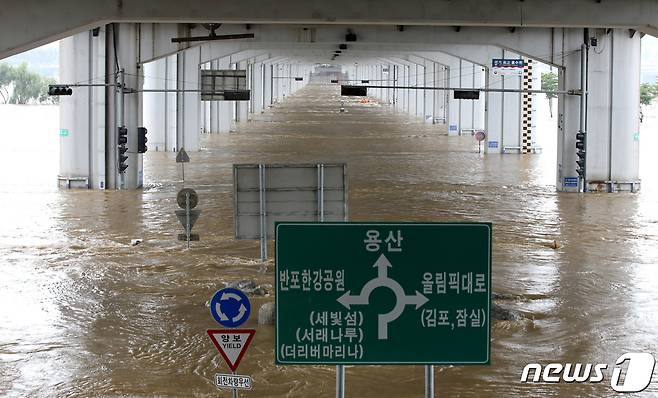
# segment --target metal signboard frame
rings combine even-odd
[[[202,101],[241,100],[250,100],[250,90],[247,89],[247,75],[246,70],[237,70],[228,69],[224,70],[200,70],[200,88]]]
[[[274,222],[279,221],[346,221],[348,212],[347,199],[347,164],[237,164],[233,166],[234,182],[234,218],[236,239],[259,239],[261,248],[261,261],[267,260],[267,240],[274,238]],[[258,218],[258,225],[246,226],[248,217]]]

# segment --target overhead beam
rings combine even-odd
[[[627,28],[658,36],[658,3],[654,0],[607,0],[603,2],[588,0],[542,0],[530,1],[508,0],[410,0],[403,2],[396,0],[381,0],[374,4],[369,1],[336,0],[329,2],[311,2],[303,0],[293,0],[285,3],[260,0],[245,0],[238,2],[207,0],[196,0],[185,2],[174,0],[126,0],[116,1],[94,0],[60,0],[55,2],[39,0],[4,0],[0,13],[0,59],[90,28],[112,22],[165,22],[264,24],[328,24],[351,25],[389,25],[397,32],[396,26],[405,25],[404,35],[420,25],[461,26],[461,33],[471,26],[497,26],[509,31],[509,27],[598,27]]]

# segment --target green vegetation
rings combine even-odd
[[[541,78],[541,84],[542,90],[546,90],[555,91],[558,89],[558,78],[556,74],[552,72],[545,72],[547,73],[542,73]],[[558,97],[553,93],[546,93],[546,96],[549,100],[549,105],[550,117],[553,118],[553,99]]]
[[[55,84],[55,80],[50,78],[45,77],[40,74],[29,71],[25,62],[16,67],[7,64],[0,63],[0,100],[4,103],[17,104],[40,103],[56,103],[56,97],[50,97],[47,93],[49,84]]]
[[[647,83],[642,83],[640,86],[640,103],[643,105],[650,105],[653,100],[658,96],[658,80],[655,84]]]

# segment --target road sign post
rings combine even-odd
[[[198,219],[201,212],[200,210],[192,210],[198,205],[198,197],[195,191],[189,188],[184,188],[177,193],[177,204],[184,210],[176,210],[175,213],[185,229],[185,234],[178,234],[178,239],[186,241],[188,250],[190,247],[190,241],[192,240],[199,241],[199,235],[191,232],[192,228]]]
[[[212,330],[207,330],[209,337],[231,370],[234,377],[246,377],[234,375],[242,359],[256,332],[254,329],[214,329]],[[238,390],[239,386],[232,386],[232,396],[238,398]],[[249,381],[249,390],[251,387],[251,378]]]
[[[176,163],[181,163],[182,171],[182,178],[183,182],[185,181],[184,176],[184,164],[191,161],[190,160],[189,156],[187,153],[184,149],[185,148],[181,147],[177,154],[176,159]]]
[[[426,393],[433,393],[433,364],[490,364],[491,224],[481,223],[283,223],[276,224],[276,363],[281,364],[428,364]],[[337,391],[341,389],[341,372],[337,367]]]
[[[425,365],[425,398],[434,398],[434,366],[432,365]]]

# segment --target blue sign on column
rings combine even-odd
[[[578,183],[579,183],[578,177],[564,177],[564,184],[563,182],[564,187],[578,187]]]
[[[216,292],[213,296],[210,302],[210,310],[213,317],[219,324],[225,327],[232,328],[238,327],[248,320],[251,308],[250,303],[246,295],[240,290],[233,288],[225,288]]]

